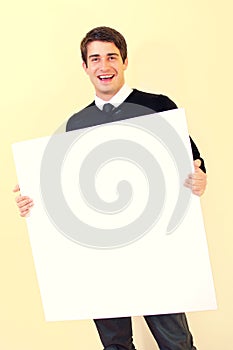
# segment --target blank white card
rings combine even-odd
[[[199,198],[183,185],[186,176],[192,170],[192,157],[184,110],[178,109],[157,114],[138,117],[52,136],[13,144],[13,151],[21,193],[32,197],[35,204],[27,221],[28,229],[46,321],[70,320],[159,314],[212,309],[216,309],[216,301],[205,233]]]

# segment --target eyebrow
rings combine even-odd
[[[108,53],[107,56],[119,56],[119,54],[117,53]],[[100,54],[93,54],[88,57],[89,58],[96,57],[100,57]]]

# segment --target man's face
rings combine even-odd
[[[87,49],[87,66],[83,61],[83,67],[90,79],[94,86],[96,93],[96,95],[106,101],[107,101],[113,96],[120,90],[124,83],[124,72],[127,67],[128,62],[126,58],[124,64],[119,50],[113,42],[92,41],[94,42],[89,43]]]

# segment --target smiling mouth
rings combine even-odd
[[[107,75],[100,75],[99,74],[98,79],[104,82],[109,82],[113,79],[114,75],[115,74],[109,75],[111,74]]]

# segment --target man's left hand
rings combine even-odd
[[[192,193],[196,195],[201,196],[204,192],[206,188],[207,182],[207,176],[200,168],[201,164],[201,160],[199,159],[198,159],[194,161],[194,173],[190,174],[186,180],[185,181],[184,185],[192,190]]]

